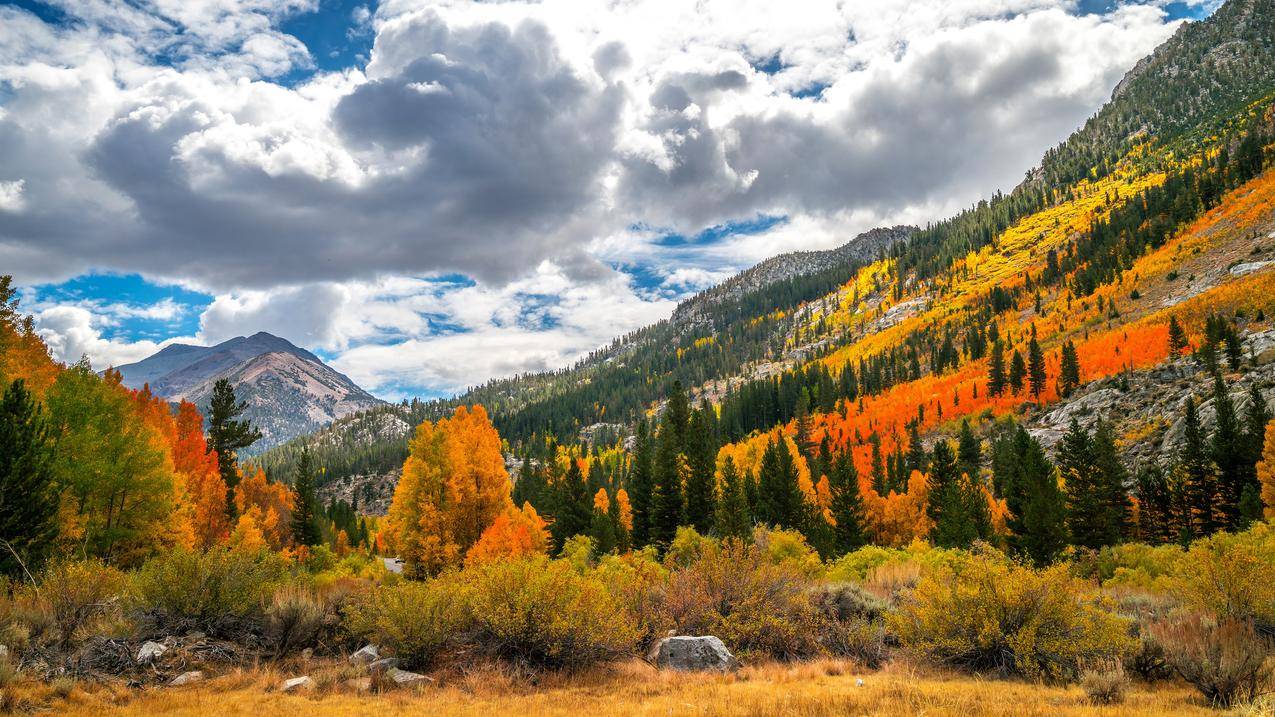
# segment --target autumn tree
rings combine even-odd
[[[232,531],[231,543],[236,544],[235,532],[249,536],[254,544],[258,535],[269,549],[277,551],[293,546],[292,516],[295,505],[295,495],[286,484],[269,480],[264,470],[255,466],[246,466],[244,475],[235,494],[235,512],[237,516],[235,527]]]
[[[595,555],[605,555],[616,549],[618,542],[615,523],[611,510],[611,500],[605,488],[599,488],[593,497],[593,508],[590,521],[589,536],[593,540]]]
[[[462,557],[492,523],[511,506],[511,483],[504,464],[500,438],[482,406],[459,407],[451,417],[420,424],[409,446],[409,453],[392,501],[386,528],[405,565],[405,573],[413,577],[432,575],[446,567],[459,564]]]
[[[12,577],[20,576],[26,570],[35,571],[55,539],[58,529],[57,519],[58,495],[54,482],[52,437],[43,410],[25,386],[25,382],[19,378],[9,385],[0,401],[0,574]]]
[[[174,468],[185,483],[185,494],[190,506],[190,519],[195,546],[205,550],[228,538],[230,529],[226,500],[227,490],[219,468],[217,455],[208,448],[204,432],[203,418],[194,404],[187,401],[180,401],[174,421],[174,432],[171,451]]]
[[[1261,460],[1257,465],[1257,473],[1261,487],[1261,495],[1264,506],[1264,517],[1269,521],[1275,521],[1275,420],[1267,424],[1265,431],[1264,446]]]
[[[223,378],[215,382],[209,406],[209,444],[218,457],[220,473],[227,490],[226,505],[232,521],[236,504],[235,489],[240,479],[237,454],[260,439],[262,434],[248,420],[239,418],[247,410],[247,404],[237,399],[233,388],[227,379]]]
[[[479,539],[469,550],[465,558],[465,565],[471,566],[503,559],[511,559],[533,555],[542,555],[547,551],[549,536],[545,521],[540,517],[533,506],[527,501],[520,510],[511,506],[498,516],[483,532]]]

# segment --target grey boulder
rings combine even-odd
[[[738,660],[733,656],[720,639],[714,636],[673,636],[664,638],[657,642],[648,655],[648,659],[659,668],[680,671],[697,671],[714,670],[724,672],[736,670],[740,666]]]

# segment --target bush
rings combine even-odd
[[[32,598],[27,604],[26,618],[32,639],[47,638],[56,645],[62,646],[105,624],[120,613],[120,597],[124,591],[125,579],[121,572],[97,560],[52,562],[40,574],[40,589],[29,594]]]
[[[1254,621],[1258,628],[1269,633],[1275,633],[1275,527],[1268,523],[1259,523],[1247,532],[1235,534],[1220,533],[1192,544],[1181,562],[1172,585],[1172,592],[1191,608],[1225,618],[1242,621]]]
[[[592,571],[582,574],[566,561],[533,556],[516,560],[486,563],[456,575],[466,583],[478,644],[493,654],[537,666],[573,667],[631,651],[639,635],[639,628],[623,605],[607,591],[606,586]]]
[[[1080,679],[1080,685],[1085,692],[1090,703],[1097,705],[1123,704],[1130,682],[1119,660],[1111,660],[1098,663],[1083,670]]]
[[[275,591],[265,609],[266,636],[274,646],[276,657],[313,644],[327,624],[327,605],[307,586],[296,584],[286,584]]]
[[[710,634],[719,637],[734,651],[787,659],[819,653],[820,615],[810,599],[811,581],[798,565],[788,562],[772,563],[756,546],[731,539],[705,547],[700,556],[684,568],[673,572],[658,596],[661,615],[679,634]]]
[[[286,567],[281,558],[272,553],[220,548],[206,552],[178,549],[160,555],[146,562],[134,577],[134,599],[136,608],[150,613],[157,623],[156,628],[168,631],[199,629],[212,634],[223,633],[240,625],[244,620],[258,618],[264,600],[285,576]]]
[[[856,618],[872,621],[877,621],[883,618],[888,606],[884,601],[868,592],[855,583],[832,583],[818,586],[811,593],[811,601],[830,619],[840,621]]]
[[[1152,626],[1152,634],[1164,645],[1167,662],[1177,674],[1200,691],[1203,696],[1216,706],[1231,706],[1239,701],[1257,697],[1271,680],[1271,672],[1267,662],[1270,646],[1255,630],[1252,622],[1230,618],[1216,619],[1196,613]]]
[[[829,653],[853,659],[867,667],[875,669],[881,665],[887,657],[889,638],[883,619],[888,606],[882,600],[871,594],[858,585],[850,583],[820,585],[812,591],[810,597],[812,602],[823,618],[819,641]]]
[[[458,643],[471,624],[467,594],[453,572],[425,582],[408,581],[367,590],[353,597],[346,611],[344,624],[352,634],[389,649],[408,667],[425,667],[435,661],[445,648]]]
[[[1009,560],[991,549],[967,555],[952,567],[940,569],[922,579],[911,596],[886,620],[908,650],[922,657],[978,670],[993,669],[1005,675],[1016,674],[1032,678],[1069,679],[1075,676],[1081,663],[1117,657],[1132,647],[1126,620],[1099,608],[1080,583],[1061,565],[1038,571]]]
[[[668,578],[669,572],[659,561],[654,548],[650,547],[623,555],[609,554],[601,558],[594,573],[604,584],[608,593],[619,603],[639,630],[639,643],[645,642],[655,636],[663,621],[658,612],[660,590]]]
[[[812,578],[818,578],[825,575],[826,569],[818,554],[807,542],[803,534],[794,530],[785,530],[759,526],[754,529],[753,536],[754,544],[768,562],[778,565],[787,565]]]

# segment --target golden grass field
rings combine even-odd
[[[342,684],[346,672],[334,667],[310,669],[320,686],[307,694],[280,694],[278,683],[300,672],[240,671],[185,688],[130,689],[76,686],[65,698],[51,694],[29,694],[30,708],[69,716],[102,717],[109,715],[303,715],[315,717],[374,714],[379,716],[428,715],[432,717],[513,715],[528,716],[692,715],[699,717],[894,715],[985,717],[1005,715],[1147,717],[1166,715],[1272,715],[1270,705],[1228,711],[1209,709],[1189,686],[1168,683],[1150,687],[1134,683],[1124,704],[1105,707],[1091,706],[1079,686],[1060,687],[915,669],[899,663],[874,672],[858,672],[850,662],[826,661],[798,664],[772,664],[746,668],[734,675],[689,675],[659,672],[637,660],[584,674],[519,676],[497,666],[440,674],[436,684],[420,689],[358,694]]]

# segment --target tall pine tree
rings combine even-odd
[[[237,452],[248,447],[260,439],[262,434],[247,420],[238,418],[247,410],[247,404],[238,400],[228,380],[224,378],[215,381],[209,407],[209,421],[208,440],[209,448],[217,453],[220,473],[227,488],[226,512],[233,520],[236,510],[234,493],[240,477],[237,461]]]
[[[53,439],[42,409],[20,379],[8,386],[0,402],[0,542],[0,573],[12,577],[21,576],[25,570],[35,571],[58,533],[58,497],[52,464],[53,452]]]
[[[318,507],[314,489],[315,478],[310,451],[303,448],[299,457],[293,482],[293,488],[295,496],[291,520],[291,529],[294,542],[299,545],[314,546],[322,543],[322,536],[319,525]]]
[[[803,498],[798,482],[798,470],[786,439],[782,436],[771,441],[764,453],[758,482],[757,515],[760,522],[773,527],[800,529],[803,518]]]

